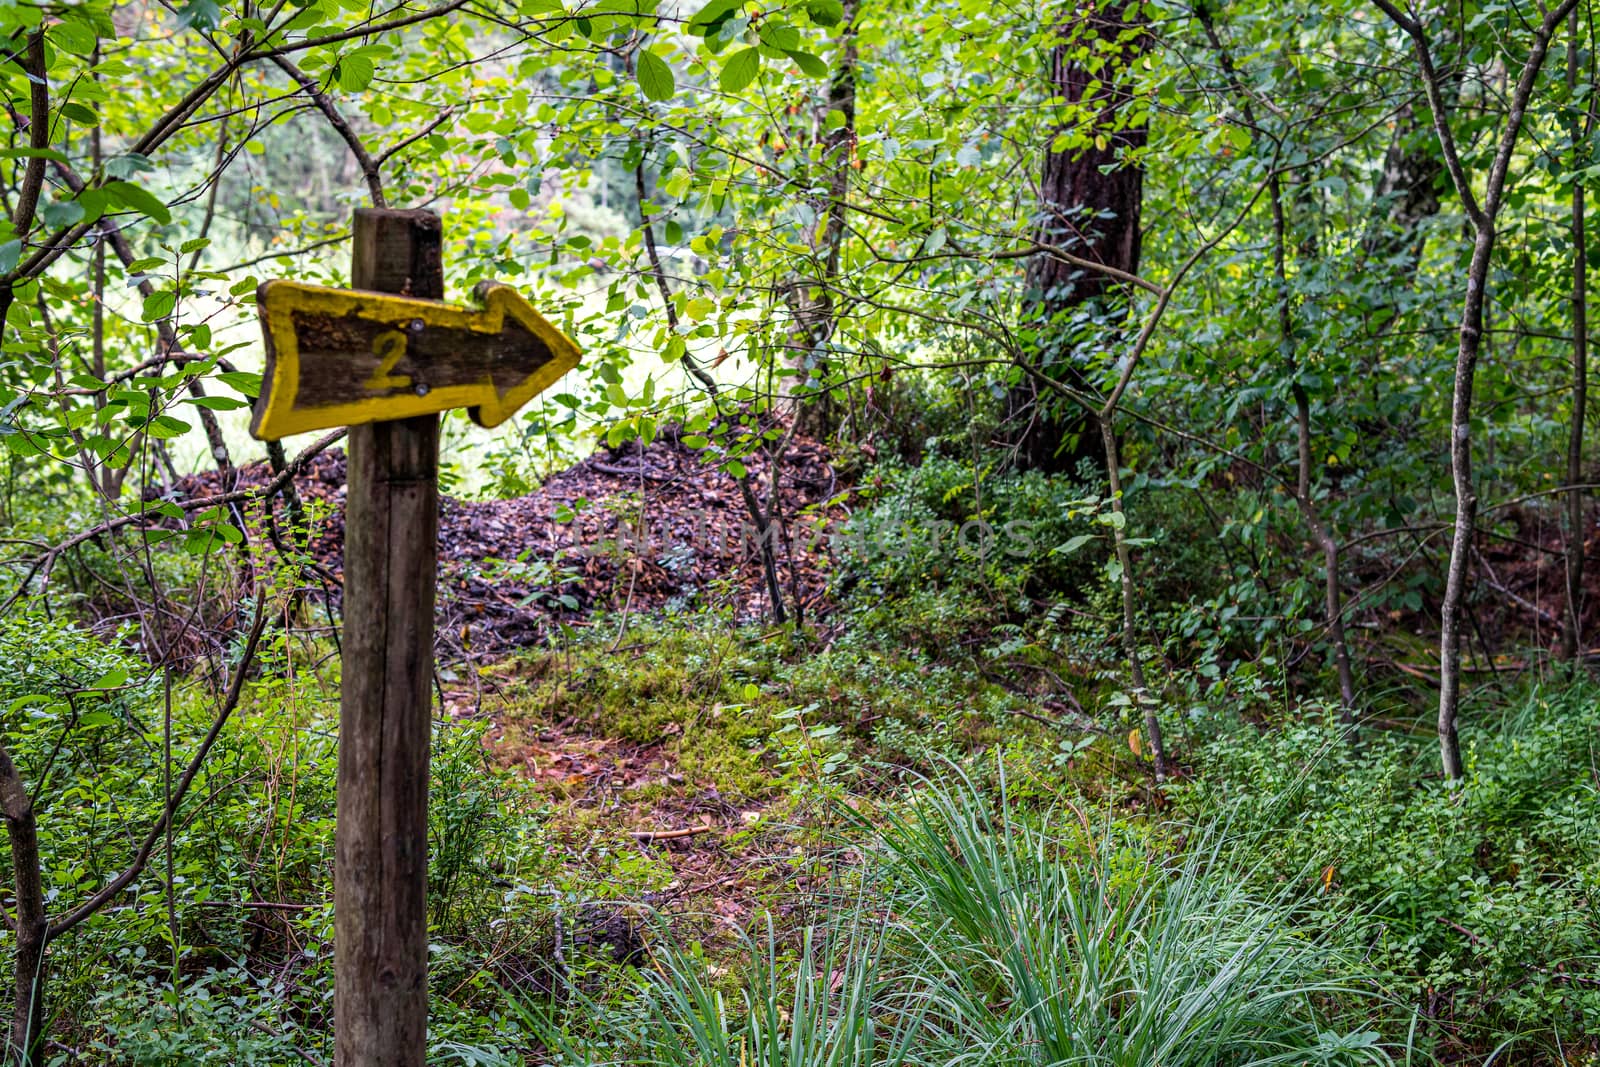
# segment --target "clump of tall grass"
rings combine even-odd
[[[1053,816],[1022,818],[1004,799],[995,802],[963,778],[928,790],[909,811],[887,816],[880,857],[890,906],[920,946],[921,983],[940,990],[940,1014],[957,1038],[942,1061],[990,1065],[1035,1064],[1119,1067],[1388,1062],[1375,1032],[1364,1027],[1342,1033],[1331,1029],[1318,1006],[1371,995],[1333,978],[1340,970],[1336,949],[1298,933],[1292,897],[1260,897],[1230,851],[1225,828],[1195,830],[1181,853],[1168,857],[1131,829],[1109,821],[1100,833],[1086,823],[1065,832]]]
[[[521,1005],[521,1013],[530,1030],[547,1046],[553,1061],[566,1064],[647,1064],[653,1067],[850,1067],[870,1064],[909,1067],[927,1062],[916,1053],[925,1026],[911,979],[895,980],[882,971],[883,931],[847,920],[800,932],[797,953],[783,946],[769,923],[764,938],[743,938],[746,972],[735,991],[726,990],[722,969],[709,963],[697,948],[663,947],[654,953],[653,964],[637,970],[635,996],[618,1007],[597,995],[577,993],[560,1019],[545,1006]]]
[[[1253,893],[1218,829],[1196,831],[1180,854],[1170,856],[1128,828],[1064,827],[1050,815],[1023,815],[958,774],[926,786],[904,810],[858,826],[869,838],[860,893],[820,926],[747,940],[734,984],[700,955],[661,938],[651,966],[637,969],[628,998],[577,996],[561,1010],[524,1006],[524,1014],[555,1062],[720,1067],[920,1067],[924,1065],[1152,1067],[1389,1063],[1376,1032],[1364,1026],[1341,1031],[1328,1021],[1326,1008],[1368,993],[1335,980],[1339,962],[1335,947],[1297,933],[1295,900]]]

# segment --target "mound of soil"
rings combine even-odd
[[[440,653],[473,658],[539,642],[556,620],[577,621],[598,610],[641,611],[711,603],[727,605],[742,619],[772,614],[755,528],[734,478],[668,432],[647,447],[634,442],[600,452],[549,479],[537,490],[520,498],[476,501],[442,497],[440,515],[438,629]],[[830,562],[827,531],[846,514],[829,455],[820,443],[796,436],[784,455],[777,480],[777,512],[784,520],[772,530],[778,574],[787,609],[798,599],[810,612],[826,595]],[[297,531],[288,526],[281,498],[269,517],[259,505],[246,519],[282,551],[311,563],[308,593],[337,601],[342,559],[346,459],[342,450],[320,453],[295,483],[309,523]],[[180,497],[213,496],[224,489],[220,476],[213,472],[186,477],[175,487]],[[771,477],[766,458],[753,456],[744,461],[761,507],[770,507]],[[272,477],[264,462],[233,471],[233,488],[265,485]]]

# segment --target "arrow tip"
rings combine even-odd
[[[496,396],[495,402],[470,409],[469,414],[480,426],[491,428],[506,420],[532,398],[579,362],[581,351],[575,343],[546,319],[512,286],[485,280],[474,287],[474,296],[491,315],[499,313],[502,324],[507,316],[546,347],[550,358],[528,375],[515,378],[502,387],[500,380],[493,380]]]

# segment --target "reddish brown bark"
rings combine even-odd
[[[1034,357],[1043,372],[1075,389],[1085,389],[1089,344],[1105,344],[1104,332],[1077,330],[1073,320],[1120,318],[1126,295],[1123,286],[1108,276],[1070,263],[1049,251],[1054,249],[1131,274],[1138,273],[1141,243],[1140,220],[1143,170],[1128,154],[1147,143],[1146,127],[1128,123],[1133,101],[1132,69],[1145,45],[1145,36],[1136,32],[1139,6],[1103,1],[1086,7],[1072,25],[1062,27],[1062,41],[1053,49],[1048,89],[1063,104],[1068,119],[1060,132],[1083,131],[1091,143],[1046,152],[1040,186],[1040,222],[1036,236],[1042,251],[1031,260],[1026,279],[1031,320],[1041,334]],[[1099,432],[1093,416],[1046,398],[1030,378],[1012,391],[1007,411],[1019,464],[1051,471],[1072,470],[1082,458],[1099,456]],[[1094,42],[1089,51],[1105,60],[1094,71],[1080,61],[1087,41]],[[1084,99],[1091,85],[1099,86],[1093,98]]]

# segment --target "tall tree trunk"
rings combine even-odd
[[[1583,452],[1587,399],[1587,298],[1585,220],[1585,191],[1581,183],[1573,182],[1571,218],[1572,259],[1572,383],[1573,403],[1566,460],[1565,531],[1565,610],[1557,654],[1561,660],[1573,660],[1583,654],[1584,640],[1582,624],[1584,558],[1586,541],[1585,494],[1575,487],[1583,484]],[[1569,29],[1566,84],[1570,101],[1576,91],[1580,48],[1578,18],[1575,10]],[[1591,131],[1593,114],[1586,102],[1584,121],[1572,118],[1571,139],[1575,159]]]
[[[840,404],[828,384],[830,365],[828,353],[837,325],[834,288],[838,280],[845,230],[849,178],[854,160],[856,137],[857,22],[861,0],[845,0],[833,75],[814,120],[825,175],[824,196],[815,204],[816,220],[810,237],[815,275],[793,279],[787,291],[795,325],[790,340],[792,366],[798,383],[794,403],[794,418],[797,431],[817,438],[828,438],[839,428]],[[837,112],[843,119],[830,129],[829,116]]]
[[[1026,279],[1029,316],[1040,336],[1035,358],[1043,372],[1080,390],[1085,383],[1083,343],[1067,320],[1080,309],[1099,319],[1113,317],[1126,301],[1125,288],[1102,273],[1082,269],[1049,252],[1052,247],[1133,275],[1138,273],[1143,166],[1127,159],[1128,153],[1147,144],[1147,128],[1129,125],[1126,117],[1133,100],[1132,71],[1145,45],[1145,36],[1128,34],[1143,24],[1140,6],[1117,0],[1101,0],[1060,32],[1063,39],[1052,51],[1048,89],[1071,110],[1083,106],[1085,89],[1097,83],[1100,105],[1089,133],[1091,145],[1046,152],[1041,180],[1040,224],[1036,236],[1042,249],[1030,262]],[[1097,457],[1096,440],[1100,435],[1093,415],[1056,401],[1048,404],[1030,377],[1012,390],[1006,406],[1010,435],[1020,465],[1051,471],[1072,471],[1083,457]],[[1092,72],[1080,60],[1085,39],[1104,41],[1105,62]]]

